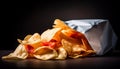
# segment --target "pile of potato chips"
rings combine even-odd
[[[25,40],[18,39],[19,44],[15,51],[6,56],[3,56],[2,59],[20,59],[35,58],[43,60],[56,59],[60,59],[73,58],[77,58],[81,57],[90,56],[95,54],[95,52],[91,47],[89,43],[85,37],[84,34],[81,33],[76,31],[65,24],[62,20],[58,19],[57,18],[54,22],[53,28],[52,29],[48,29],[45,31],[40,35],[39,33],[35,33],[32,35],[28,35],[23,39]]]

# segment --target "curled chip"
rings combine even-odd
[[[34,48],[36,49],[37,48],[40,46],[41,37],[39,33],[35,33],[28,39],[26,44],[29,45],[30,45]]]
[[[45,60],[52,59],[56,58],[58,54],[57,54],[56,50],[53,49],[49,47],[43,46],[42,47],[38,47],[34,52],[34,55],[33,56],[38,59]]]
[[[8,54],[10,55],[4,56],[3,55],[2,59],[26,59],[28,56],[28,54],[24,46],[25,45],[20,44],[13,53]]]
[[[67,54],[66,50],[62,47],[58,48],[57,52],[58,50],[58,55],[56,59],[66,59],[67,58]]]
[[[9,54],[10,55],[4,56],[3,55],[2,59],[16,59],[14,58],[21,59],[25,59],[29,58],[29,57],[38,59],[42,60],[57,59],[66,59],[68,57],[73,58],[77,58],[86,56],[90,56],[96,53],[94,51],[91,47],[89,43],[84,35],[84,34],[81,33],[76,31],[73,29],[72,29],[68,26],[62,21],[60,19],[56,19],[54,22],[53,28],[52,29],[48,29],[44,31],[41,35],[39,33],[35,33],[32,35],[28,35],[23,39],[25,40],[17,39],[20,44],[18,46],[14,52]]]
[[[60,37],[59,37],[61,29],[62,28],[52,28],[54,29],[49,29],[45,31],[41,34],[41,41],[50,41],[52,39],[59,41],[60,41]]]

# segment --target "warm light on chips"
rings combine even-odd
[[[41,35],[39,33],[35,33],[32,35],[28,35],[23,39],[25,40],[17,39],[20,44],[18,46],[14,52],[9,54],[10,55],[4,56],[3,55],[2,59],[26,59],[30,57],[35,58],[42,60],[57,59],[66,59],[68,57],[73,58],[77,58],[91,55],[95,54],[94,50],[91,47],[89,43],[84,35],[84,34],[81,33],[76,31],[73,29],[72,29],[68,26],[61,20],[60,19],[56,19],[54,22],[53,28],[52,29],[48,29],[44,31]]]
[[[36,49],[37,48],[40,46],[41,37],[39,33],[35,33],[28,39],[26,44],[29,45],[30,45],[34,48]]]
[[[45,31],[41,34],[41,41],[51,41],[49,40],[54,39],[60,41],[60,37],[58,37],[60,33],[61,29],[62,28],[52,28],[54,29],[49,29]]]
[[[49,47],[45,46],[37,48],[34,52],[34,55],[33,56],[38,59],[45,60],[52,59],[56,58],[58,54],[57,54],[56,50],[53,49]]]
[[[26,59],[28,56],[28,54],[24,46],[25,45],[20,44],[13,53],[8,54],[10,55],[4,56],[3,55],[2,59]]]
[[[66,50],[62,47],[58,48],[57,52],[58,50],[58,55],[56,59],[66,59],[67,58],[67,54]]]
[[[62,21],[60,19],[56,19],[54,22],[53,28],[59,28],[66,29],[70,29],[70,27],[68,26]]]

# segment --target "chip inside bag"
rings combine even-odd
[[[71,28],[67,25],[63,21],[59,19],[55,19],[53,26],[53,28],[45,30],[42,34],[36,33],[35,33],[31,35],[27,35],[23,40],[19,39],[17,39],[19,43],[18,47],[15,50],[15,51],[7,55],[2,57],[2,59],[23,59],[34,58],[42,60],[57,59],[61,59],[74,58],[78,58],[82,57],[91,56],[95,54],[96,52],[93,50],[85,36],[81,32],[77,32],[77,31]]]

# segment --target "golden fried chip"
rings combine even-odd
[[[57,54],[56,50],[55,50],[51,48],[46,46],[42,46],[42,47],[37,48],[34,52],[33,56],[38,59],[45,60],[52,59],[56,58],[58,54]]]
[[[25,40],[17,39],[19,43],[26,45],[31,45],[33,48],[37,49],[36,48],[40,46],[40,42],[41,38],[39,34],[40,33],[35,33],[32,35],[28,35],[23,39]]]
[[[20,43],[24,43],[22,44],[27,43],[27,40],[33,35],[28,35],[23,39],[25,40],[18,39],[16,40]]]
[[[63,21],[59,19],[55,19],[54,23],[53,28],[57,28],[68,29],[72,29],[70,27],[66,25]]]
[[[81,47],[87,50],[92,50],[92,49],[88,41],[85,36],[85,35],[80,32],[78,32],[72,29],[66,29],[68,30],[63,30],[61,31],[63,35],[64,34],[66,36],[67,36],[68,39],[72,38],[73,39],[79,41],[79,43],[83,44],[83,47]],[[66,39],[67,38],[65,38],[65,39]]]
[[[67,52],[68,55],[71,55],[72,51],[71,43],[68,42],[64,39],[63,38],[61,42],[64,48]]]
[[[59,47],[57,52],[58,54],[57,58],[55,59],[66,59],[67,58],[67,54],[66,50],[62,47]]]
[[[41,34],[41,41],[47,41],[47,42],[51,40],[52,39],[59,41],[61,40],[59,36],[61,29],[62,28],[52,28],[54,29],[49,29],[45,31]]]
[[[68,37],[64,35],[64,38],[63,36],[64,39],[63,38],[61,42],[63,46],[67,52],[69,57],[73,58],[77,58],[81,57],[86,56],[89,54],[93,54],[93,51],[95,53],[93,50],[89,51],[85,48],[82,42],[83,41],[78,41],[69,37]]]
[[[82,49],[82,44],[80,44],[74,41],[71,42],[71,40],[68,40],[62,39],[62,44],[64,48],[65,48],[68,53],[68,55],[81,54],[81,51],[86,51],[83,47]]]
[[[76,58],[89,56],[95,55],[95,51],[91,50],[83,51],[85,50],[82,51],[81,49],[81,53],[83,54],[75,54],[68,56],[71,58]]]
[[[32,35],[28,35],[23,39],[27,41]],[[37,34],[39,33],[34,33]]]
[[[40,34],[38,33],[34,33],[28,40],[26,36],[27,41],[26,45],[30,45],[34,48],[36,49],[37,48],[40,46],[41,38]],[[28,37],[29,37],[29,36],[28,35]]]
[[[28,39],[27,37],[24,39],[27,39],[28,43],[32,43],[30,44],[34,43],[33,44],[37,42],[38,42],[38,39],[39,41],[41,37],[40,37],[39,33],[34,33],[32,36],[28,36]],[[30,38],[29,39],[29,37],[30,37]]]
[[[28,54],[24,46],[25,45],[20,44],[15,50],[14,52],[9,54],[10,55],[4,56],[3,55],[2,59],[26,59],[28,56]]]
[[[95,54],[94,50],[91,47],[85,36],[82,33],[78,32],[75,30],[71,28],[67,25],[64,23],[65,22],[59,19],[56,19],[54,22],[53,28],[51,29],[49,29],[45,31],[41,34],[41,37],[39,33],[35,33],[32,35],[28,35],[23,39],[25,40],[17,39],[20,44],[18,46],[14,52],[9,54],[10,55],[4,56],[3,55],[2,59],[26,59],[28,57],[34,57],[38,59],[44,60],[53,59],[64,59],[68,57],[73,58],[77,58],[91,55]]]
[[[22,40],[21,39],[17,39],[18,42],[21,43],[22,43]]]

